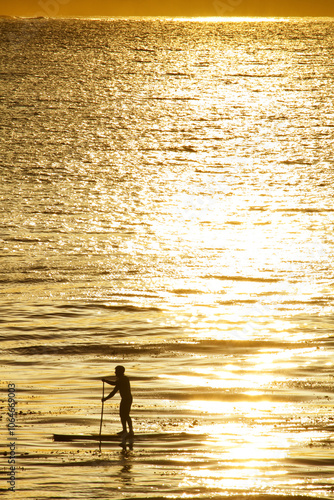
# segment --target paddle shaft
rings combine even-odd
[[[104,380],[103,382],[102,400],[101,416],[100,423],[99,440],[99,450],[101,453],[101,437],[102,425],[103,417],[104,401],[103,402],[104,396]]]

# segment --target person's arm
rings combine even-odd
[[[101,399],[102,401],[103,402],[104,402],[109,399],[113,397],[117,392],[118,391],[118,387],[115,387],[113,391],[106,397]]]
[[[115,387],[116,383],[115,381],[109,381],[108,379],[104,378],[102,378],[102,381],[108,383],[110,385],[114,385]]]

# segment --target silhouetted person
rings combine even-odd
[[[126,424],[128,424],[129,430],[129,436],[133,436],[132,420],[130,416],[130,412],[133,398],[132,397],[129,379],[125,374],[125,368],[122,366],[116,366],[115,370],[116,378],[116,382],[112,382],[104,378],[101,380],[111,385],[115,385],[114,390],[106,397],[102,399],[102,403],[103,402],[111,398],[119,391],[121,397],[120,408],[120,419],[123,427],[122,431],[117,434],[124,437],[127,433],[127,429]]]

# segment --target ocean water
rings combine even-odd
[[[1,412],[2,416],[1,490],[5,499],[103,499],[334,498],[334,398],[333,231],[334,23],[332,19],[201,20],[187,19],[114,19],[105,20],[0,19],[1,82],[0,233]],[[132,412],[135,434],[133,448],[120,449],[117,441],[104,440],[100,454],[97,440],[54,441],[53,434],[87,435],[100,433],[102,377],[113,373],[116,364],[123,364],[131,381],[134,400]],[[103,435],[118,432],[118,396],[104,404]],[[15,384],[16,409],[14,435],[8,426],[8,384]],[[15,493],[8,491],[10,444],[15,441]]]

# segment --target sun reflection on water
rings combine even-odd
[[[185,478],[182,484],[187,488],[202,487],[208,489],[232,491],[249,489],[253,488],[260,489],[271,489],[275,490],[275,484],[279,487],[280,477],[287,475],[288,471],[284,463],[291,453],[291,446],[297,446],[305,441],[305,437],[294,431],[282,433],[278,425],[281,420],[289,419],[293,410],[293,405],[282,403],[274,404],[269,401],[252,402],[244,401],[234,402],[198,401],[188,402],[187,407],[200,414],[205,415],[215,421],[201,425],[200,430],[206,436],[204,441],[206,446],[210,448],[210,460],[199,467],[193,467],[185,471]],[[221,421],[216,419],[221,414]]]

